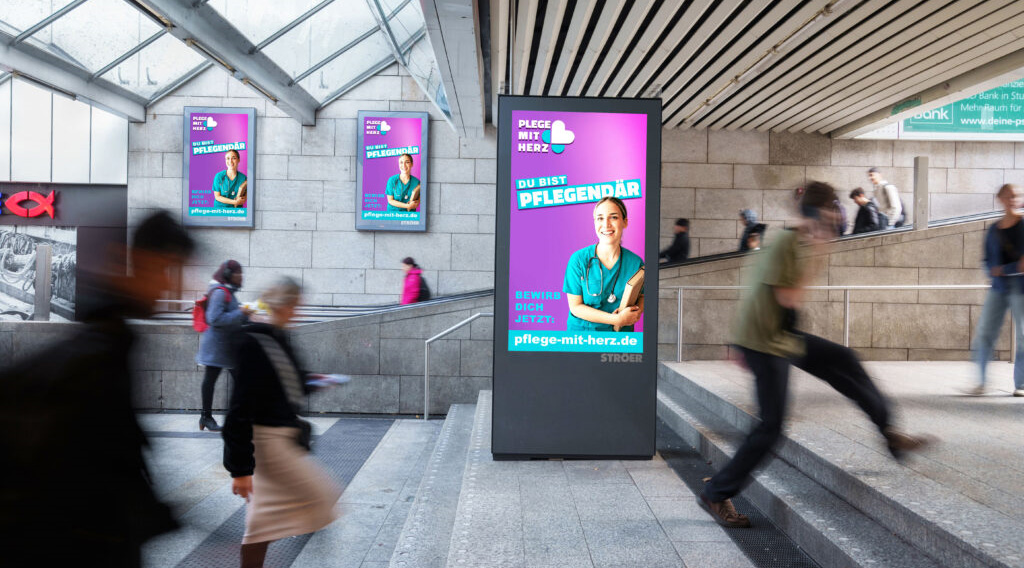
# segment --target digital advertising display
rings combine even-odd
[[[358,115],[357,158],[356,230],[425,231],[427,204],[430,196],[427,190],[428,174],[428,114],[421,112],[398,112],[360,111]]]
[[[190,226],[253,227],[255,153],[255,108],[184,107],[183,223]]]
[[[492,447],[496,457],[642,457],[654,454],[657,320],[658,225],[660,204],[661,104],[653,99],[558,98],[502,96],[499,100],[495,315],[494,420]]]

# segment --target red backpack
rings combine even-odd
[[[206,311],[208,306],[209,296],[209,292],[200,299],[195,302],[192,312],[193,318],[193,329],[200,333],[206,331],[210,327],[206,320]],[[231,298],[231,293],[229,289],[223,286],[216,287],[225,291],[225,303],[230,302]]]

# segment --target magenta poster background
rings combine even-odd
[[[362,184],[359,216],[361,220],[389,221],[399,225],[403,221],[412,221],[414,225],[419,223],[428,183],[424,178],[422,164],[427,158],[421,147],[424,120],[419,117],[365,116],[361,124],[363,139],[360,158],[362,162]],[[421,205],[418,211],[397,211],[387,212],[387,200],[385,192],[389,178],[399,173],[399,156],[403,153],[409,153],[413,159],[411,174],[421,181],[420,197]]]
[[[564,175],[568,179],[554,187],[612,182],[619,180],[640,180],[642,198],[625,198],[629,223],[623,234],[622,246],[644,259],[645,209],[647,190],[646,154],[648,117],[644,114],[512,111],[511,166],[509,288],[509,330],[549,331],[565,331],[569,309],[562,289],[569,258],[574,251],[598,243],[593,220],[594,202],[562,205],[520,210],[517,198],[517,180]],[[546,128],[521,128],[521,121],[562,121],[574,138],[572,142],[564,145],[560,154],[540,138]],[[517,291],[558,293],[559,300],[542,300],[543,312],[516,311],[516,304],[525,302],[515,298]],[[552,316],[549,322],[527,323],[514,321],[521,315]],[[522,151],[521,144],[538,144],[541,150],[548,145],[547,151]],[[634,332],[643,332],[644,317],[634,327]],[[537,136],[536,141],[523,139]]]
[[[254,187],[250,164],[249,115],[242,113],[226,113],[198,111],[187,111],[185,118],[188,134],[185,151],[188,164],[188,217],[200,217],[211,220],[218,219],[238,219],[238,223],[244,222],[253,197]],[[212,187],[215,174],[225,170],[225,154],[228,149],[237,149],[240,158],[238,171],[246,175],[248,200],[245,206],[230,209],[216,208]]]

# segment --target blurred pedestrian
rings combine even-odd
[[[991,287],[988,292],[977,327],[973,347],[974,357],[979,369],[979,384],[967,393],[973,395],[981,395],[986,393],[986,366],[991,359],[994,346],[999,334],[1005,314],[1009,310],[1016,326],[1016,351],[1014,363],[1014,384],[1013,397],[1024,397],[1024,274],[1024,223],[1017,210],[1021,207],[1024,196],[1020,188],[1011,184],[1004,184],[996,195],[1004,209],[1004,216],[987,230],[984,247],[984,265],[991,280]]]
[[[750,209],[744,209],[739,212],[739,218],[744,224],[744,230],[740,240],[740,243],[738,251],[743,252],[749,250],[747,241],[750,233],[756,231],[758,228],[758,216],[756,212]]]
[[[216,432],[222,430],[212,415],[212,405],[216,381],[224,368],[230,371],[234,368],[235,344],[242,326],[254,311],[240,303],[237,294],[241,288],[243,280],[242,266],[235,260],[227,260],[218,267],[208,285],[206,309],[206,321],[209,326],[200,336],[199,349],[195,359],[197,363],[205,366],[204,378],[201,386],[202,412],[199,422],[200,430],[206,429]]]
[[[747,366],[754,374],[761,422],[750,433],[731,459],[707,484],[696,500],[719,524],[731,528],[750,527],[749,517],[738,513],[730,500],[749,482],[752,471],[763,461],[781,436],[786,407],[790,364],[823,380],[856,403],[869,416],[881,433],[891,454],[898,459],[906,452],[920,449],[926,441],[892,429],[887,401],[874,384],[851,349],[800,331],[796,328],[797,316],[807,285],[814,280],[820,259],[827,258],[823,246],[835,236],[834,202],[836,198],[834,189],[825,183],[811,182],[800,199],[800,223],[790,230],[783,231],[760,257],[754,269],[752,286],[742,300],[733,335]],[[814,256],[799,253],[800,245],[811,245]]]
[[[883,217],[884,222],[881,229],[902,227],[906,220],[904,208],[896,186],[886,180],[878,168],[873,167],[868,170],[868,177],[873,186],[873,196]]]
[[[268,307],[269,323],[251,323],[244,326],[238,353],[234,387],[222,434],[224,439],[224,465],[233,479],[232,491],[248,501],[241,553],[241,568],[262,567],[270,542],[289,537],[314,532],[330,524],[335,517],[334,506],[342,492],[310,454],[311,425],[297,416],[305,406],[305,395],[311,390],[284,329],[294,316],[300,297],[300,285],[285,276],[264,293],[260,298]]]
[[[858,206],[858,212],[855,218],[852,234],[859,234],[881,230],[879,211],[876,203],[868,197],[863,189],[858,187],[851,191],[850,197]]]
[[[402,261],[402,267],[405,274],[404,278],[400,304],[409,304],[429,300],[431,296],[429,289],[422,275],[422,270],[412,257],[405,257]]]
[[[194,248],[189,235],[164,211],[142,220],[125,255],[107,259],[107,266],[92,266],[97,273],[83,276],[82,298],[90,308],[79,315],[84,325],[75,328],[72,336],[3,371],[0,384],[0,533],[5,538],[0,564],[12,566],[73,566],[136,567],[141,565],[140,549],[145,540],[177,528],[169,508],[155,498],[142,452],[147,441],[132,410],[132,384],[129,361],[135,334],[126,320],[151,316],[156,301],[170,286],[169,268],[180,267]],[[131,261],[131,275],[125,276],[125,259]]]
[[[666,249],[660,253],[659,260],[665,262],[671,263],[680,262],[687,260],[689,256],[690,246],[690,241],[688,232],[689,224],[689,220],[684,218],[678,218],[674,225],[674,235],[672,244]]]

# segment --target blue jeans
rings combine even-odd
[[[995,343],[998,338],[1003,319],[1008,308],[1016,326],[1016,348],[1014,370],[1014,381],[1016,389],[1024,389],[1024,294],[1017,292],[1002,292],[990,288],[985,301],[972,347],[975,361],[978,365],[980,373],[980,385],[984,386],[986,382],[986,364],[991,360]]]

